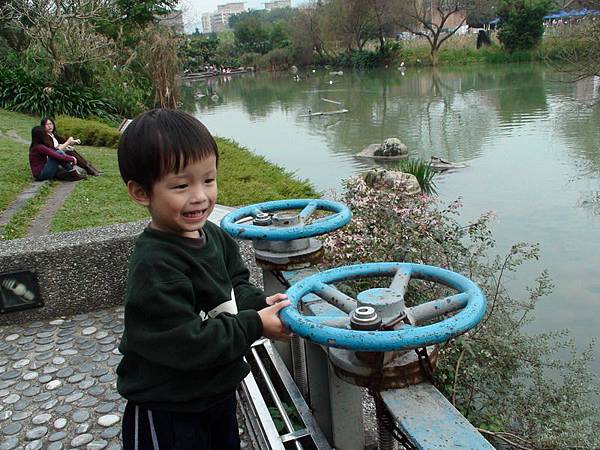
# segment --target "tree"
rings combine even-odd
[[[289,39],[284,24],[287,19],[290,15],[290,9],[284,9],[283,13],[277,10],[273,11],[255,10],[234,15],[229,20],[229,24],[234,33],[235,39],[235,43],[239,50],[244,53],[257,53],[264,54],[275,48],[281,48],[289,45]]]
[[[295,14],[288,23],[288,29],[291,43],[297,55],[301,56],[303,60],[310,61],[314,51],[322,58],[330,56],[325,44],[323,37],[324,6],[321,2],[300,6]]]
[[[194,33],[183,42],[179,50],[180,55],[184,65],[184,69],[192,71],[198,71],[203,65],[210,64],[212,61],[219,45],[219,38],[215,36],[210,36],[208,37],[199,33],[197,34]]]
[[[600,23],[593,19],[591,20],[583,20],[575,27],[562,27],[557,37],[562,43],[557,58],[553,63],[558,70],[569,75],[573,81],[581,80],[593,76],[600,76]],[[584,3],[590,9],[600,9],[600,0],[590,0]]]
[[[130,24],[134,23],[140,26],[144,26],[149,23],[154,22],[161,16],[165,15],[171,12],[179,2],[179,0],[117,0],[115,2],[119,9],[122,18]]]
[[[248,14],[243,18],[236,21],[233,27],[233,31],[236,45],[242,52],[248,52],[264,54],[271,50],[270,33],[270,28],[268,24],[262,21],[258,15],[252,14]]]
[[[453,35],[464,23],[466,19],[466,10],[467,0],[399,0],[395,9],[398,25],[402,28],[412,33],[426,38],[430,45],[431,63],[435,66],[438,62],[438,52],[444,42]]]
[[[362,50],[367,41],[375,36],[375,22],[368,3],[363,0],[333,0],[324,5],[324,19],[327,23],[327,29],[331,30],[332,38],[340,42],[349,51],[355,49]]]
[[[145,66],[147,71],[146,75],[150,80],[152,85],[154,97],[154,106],[156,107],[176,109],[177,103],[179,93],[178,86],[176,82],[177,75],[180,71],[179,61],[177,53],[178,41],[178,37],[168,30],[158,27],[151,30],[141,47],[141,51],[142,59],[146,62]]]
[[[383,54],[385,50],[385,37],[394,31],[393,11],[395,7],[395,0],[367,0],[366,2],[370,8],[371,15],[372,15],[375,22],[376,34],[379,41],[379,52]]]
[[[543,18],[551,9],[554,3],[553,0],[501,0],[499,4],[498,13],[500,30],[498,34],[498,38],[508,52],[512,52],[516,50],[528,50],[534,48],[541,42],[544,31]]]
[[[56,77],[65,72],[67,66],[76,66],[98,61],[108,61],[113,53],[111,40],[96,31],[92,21],[109,15],[113,3],[109,0],[76,0],[65,1],[57,0],[43,1],[14,0],[5,3],[0,11],[1,18],[19,27],[31,43],[46,51],[49,56],[49,61],[52,72]]]
[[[481,27],[496,18],[497,13],[496,8],[498,0],[470,0],[466,6],[467,12],[467,25],[474,27]]]

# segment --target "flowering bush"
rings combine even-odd
[[[460,411],[494,443],[520,448],[600,448],[600,436],[596,431],[600,425],[599,391],[598,382],[588,368],[591,351],[577,354],[566,332],[549,333],[533,336],[524,333],[523,328],[529,322],[537,301],[551,291],[553,285],[545,270],[520,298],[513,297],[503,285],[504,277],[517,270],[523,262],[538,259],[538,246],[521,243],[513,245],[506,256],[491,256],[495,243],[489,227],[493,214],[489,212],[470,224],[459,224],[460,200],[443,207],[432,197],[426,195],[412,196],[390,190],[374,190],[359,177],[348,180],[342,201],[352,209],[353,219],[347,226],[329,235],[325,241],[327,267],[340,266],[361,262],[402,261],[440,266],[467,276],[481,287],[488,299],[488,310],[481,324],[466,334],[444,345],[441,350],[436,377],[438,387]],[[408,304],[432,300],[444,294],[444,290],[427,282],[412,282],[406,295]],[[339,287],[355,291],[371,287],[365,282]],[[571,358],[564,359],[564,353],[571,353]]]

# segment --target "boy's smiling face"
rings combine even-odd
[[[200,237],[198,231],[203,227],[214,208],[217,197],[217,175],[216,158],[213,154],[209,156],[189,164],[177,173],[171,172],[153,185],[151,194],[147,195],[135,182],[128,182],[129,193],[136,202],[148,207],[152,217],[150,228],[184,237],[195,238]]]

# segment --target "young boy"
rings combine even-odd
[[[249,272],[242,262],[236,242],[208,219],[217,199],[217,145],[207,129],[196,119],[186,113],[156,108],[139,116],[130,124],[120,140],[118,151],[119,169],[133,201],[148,208],[152,220],[137,240],[130,260],[125,308],[125,329],[119,348],[124,357],[117,369],[119,393],[128,400],[123,419],[122,437],[125,450],[132,449],[240,449],[236,413],[235,389],[250,370],[243,358],[251,344],[262,335],[274,339],[289,340],[289,334],[278,317],[279,310],[289,304],[284,293],[269,297],[249,283]]]

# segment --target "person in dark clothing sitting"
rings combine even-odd
[[[88,161],[78,152],[71,146],[74,144],[81,144],[81,141],[72,137],[66,139],[57,132],[55,123],[53,119],[49,117],[45,117],[41,119],[41,126],[43,126],[47,134],[46,141],[46,145],[77,159],[77,165],[86,171],[87,174],[97,176],[102,173]]]
[[[76,157],[66,155],[63,151],[47,146],[47,134],[44,126],[36,126],[31,130],[32,139],[29,151],[29,161],[33,177],[39,181],[56,178],[62,179],[66,181],[76,181],[86,178],[79,174],[74,167],[77,163]]]

